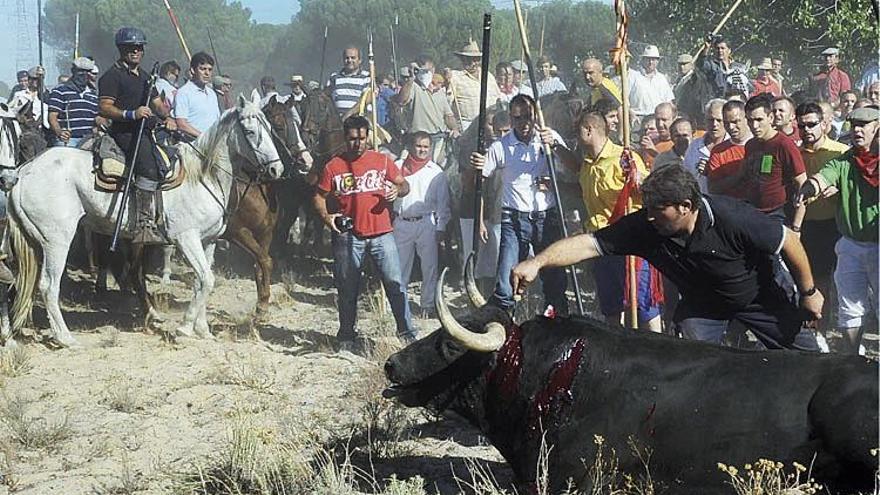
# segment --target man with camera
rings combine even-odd
[[[356,323],[358,298],[365,255],[371,255],[378,270],[396,322],[398,335],[402,340],[410,341],[415,339],[408,302],[390,216],[391,207],[394,200],[409,194],[409,185],[391,159],[381,153],[366,149],[371,131],[369,121],[361,116],[351,116],[344,121],[343,128],[347,147],[345,151],[328,162],[319,180],[314,198],[314,205],[320,217],[331,230],[334,261],[334,280],[339,294],[338,309],[340,325],[337,338],[341,350],[358,350]],[[328,212],[327,198],[329,194],[333,201],[332,213]]]
[[[747,73],[747,68],[742,64],[733,61],[730,47],[720,34],[711,34],[706,37],[704,49],[698,57],[695,66],[706,76],[713,88],[713,98],[723,98],[728,90],[735,89],[746,94],[752,94],[753,88]]]

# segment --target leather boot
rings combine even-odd
[[[12,285],[15,281],[15,276],[6,264],[4,258],[0,258],[0,284],[5,285]]]
[[[137,210],[137,229],[132,240],[133,243],[142,244],[164,244],[167,242],[157,227],[155,221],[154,198],[155,192],[141,189],[135,187]]]

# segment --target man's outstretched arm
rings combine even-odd
[[[526,286],[536,279],[541,268],[563,267],[600,256],[597,240],[592,233],[576,235],[556,242],[534,257],[516,265],[511,273],[511,281],[515,294],[522,294],[525,290]]]

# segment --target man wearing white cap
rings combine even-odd
[[[96,93],[89,84],[90,73],[96,67],[93,61],[85,57],[80,57],[74,60],[71,70],[71,76],[68,81],[54,88],[49,94],[48,101],[48,120],[51,131],[54,136],[49,146],[56,147],[76,147],[85,139],[93,133],[98,115],[98,98]]]
[[[779,84],[772,75],[773,65],[771,60],[769,57],[765,57],[756,67],[758,71],[757,77],[753,81],[754,90],[750,96],[753,96],[764,93],[769,93],[776,97],[781,96],[782,92]]]
[[[302,116],[306,107],[308,94],[304,91],[304,79],[302,75],[295,74],[291,76],[290,82],[285,84],[291,88],[291,93],[289,97],[294,99],[294,106],[297,112],[298,116]]]
[[[675,97],[667,77],[656,69],[660,58],[659,49],[653,45],[646,45],[641,57],[641,69],[637,71],[630,71],[629,94],[633,111],[639,120],[653,114],[656,107],[662,103],[671,102]]]
[[[461,124],[461,132],[466,131],[472,121],[476,120],[480,111],[479,107],[482,52],[475,41],[471,40],[460,51],[454,52],[462,62],[463,70],[451,70],[448,77],[451,102],[453,110],[459,117]],[[493,107],[501,95],[493,75],[489,72],[487,88],[487,107]]]
[[[841,92],[851,89],[851,84],[849,76],[838,67],[840,50],[836,47],[828,47],[822,53],[825,66],[821,71],[811,77],[811,87],[816,98],[836,105]]]

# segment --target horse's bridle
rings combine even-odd
[[[13,154],[12,159],[12,165],[0,164],[0,169],[14,170],[18,168],[16,163],[20,150],[20,137],[17,132],[13,123],[15,117],[0,117],[0,134],[3,134],[0,138],[8,136],[12,146],[12,150]]]
[[[279,157],[264,163],[255,163],[248,158],[246,158],[252,165],[256,165],[256,175],[252,180],[248,178],[248,182],[261,182],[263,177],[267,174],[269,167],[276,162],[283,163],[279,154]],[[261,143],[254,144],[251,140],[250,134],[244,126],[242,118],[237,118],[237,123],[241,128],[242,132],[255,160],[257,160],[257,146]],[[266,130],[269,136],[273,136],[274,132],[266,120],[258,117],[257,118],[259,125]]]

